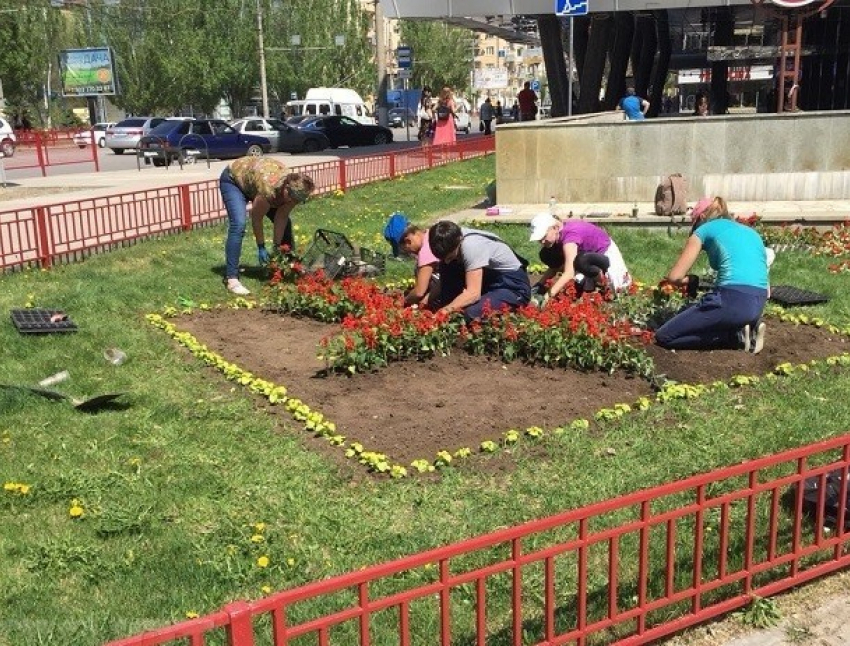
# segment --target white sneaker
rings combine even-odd
[[[752,345],[752,338],[750,324],[746,324],[739,332],[739,339],[743,350],[750,352]]]
[[[752,342],[752,350],[753,354],[757,354],[761,352],[764,346],[765,340],[766,329],[766,325],[764,322],[760,322],[756,328],[756,332],[754,338]]]
[[[251,292],[245,287],[241,283],[238,279],[228,279],[226,282],[226,286],[227,290],[236,295],[243,296],[249,295]]]

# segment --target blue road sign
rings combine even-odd
[[[539,80],[533,80],[530,85],[530,89],[536,92],[540,92],[540,84]]]
[[[412,68],[413,60],[413,51],[411,47],[405,46],[399,46],[396,50],[396,54],[397,64],[400,69],[408,69]]]
[[[556,15],[565,16],[575,16],[586,15],[588,12],[589,4],[589,0],[555,0],[555,11]]]

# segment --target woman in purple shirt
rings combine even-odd
[[[618,248],[605,230],[592,223],[581,220],[570,220],[562,222],[548,213],[540,213],[532,219],[530,240],[540,242],[542,246],[540,258],[549,267],[537,284],[540,288],[560,272],[559,276],[544,295],[544,303],[559,293],[580,274],[584,277],[578,285],[582,291],[594,291],[604,274],[614,289],[619,290],[631,285],[631,278]]]

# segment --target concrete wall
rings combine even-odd
[[[661,177],[679,172],[689,181],[689,200],[708,193],[739,201],[845,199],[850,197],[850,111],[821,112],[659,118],[638,122],[622,121],[622,113],[606,113],[498,126],[496,134],[498,199],[501,204],[546,203],[552,195],[560,202],[623,202],[652,200]]]

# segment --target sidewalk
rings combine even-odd
[[[93,197],[174,186],[216,179],[229,161],[212,161],[209,169],[204,161],[185,166],[160,167],[142,166],[141,169],[65,174],[43,177],[9,177],[13,172],[7,172],[7,189],[0,188],[0,210],[37,206],[85,197]],[[807,226],[830,226],[850,219],[850,199],[809,201],[731,201],[728,206],[736,214],[746,216],[757,213],[764,222],[801,224]],[[689,216],[664,217],[655,215],[653,201],[621,203],[558,203],[554,210],[560,218],[578,217],[600,224],[619,226],[690,226]],[[460,223],[478,220],[513,223],[527,223],[535,214],[551,210],[548,204],[500,205],[501,214],[489,217],[484,206],[464,210],[447,217]],[[334,160],[332,155],[299,155],[285,158],[285,163],[292,168]],[[484,200],[484,196],[470,193],[470,201]],[[630,216],[636,206],[638,213],[637,217]]]

